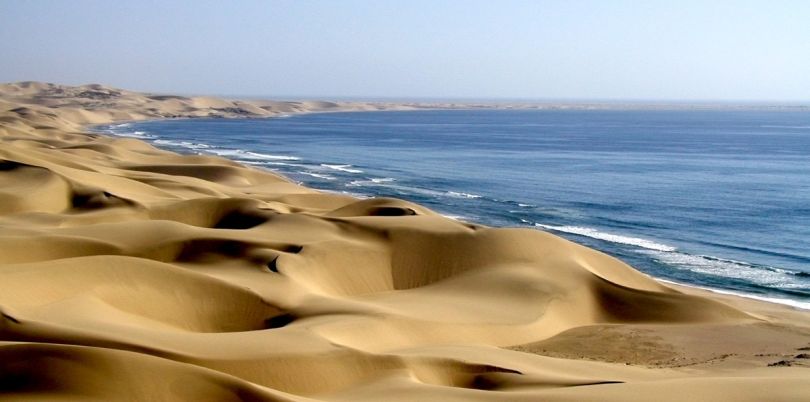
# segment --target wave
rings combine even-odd
[[[398,184],[393,183],[397,180],[390,178],[383,178],[377,179],[374,178],[366,180],[354,180],[345,184],[345,186],[350,187],[377,186],[385,187],[391,189],[392,189],[404,194],[415,194],[432,197],[440,198],[449,196],[448,192],[444,192],[440,191],[417,187]]]
[[[645,239],[626,236],[602,232],[596,229],[592,228],[576,226],[559,226],[547,225],[539,223],[534,223],[535,226],[546,229],[560,232],[578,235],[619,244],[631,245],[651,250],[666,252],[671,252],[677,249],[671,246],[655,242]]]
[[[371,178],[370,180],[374,183],[378,184],[381,183],[385,183],[397,181],[393,178]]]
[[[336,180],[336,178],[332,176],[324,174],[306,171],[299,171],[297,173],[306,175],[317,178],[328,180]]]
[[[449,190],[446,194],[452,197],[459,198],[464,198],[475,199],[482,198],[482,196],[480,195],[462,192],[450,191]]]
[[[397,184],[395,178],[386,177],[384,178],[371,178],[364,180],[354,180],[345,184],[346,187],[352,187],[377,186],[395,190],[403,194],[419,195],[438,198],[444,198],[448,197],[460,199],[478,199],[484,197],[476,194],[452,191],[442,191],[412,186]]]
[[[392,183],[397,180],[394,178],[386,177],[384,178],[370,178],[366,180],[353,180],[345,184],[345,186],[350,187],[377,186],[389,186],[388,183]]]
[[[197,150],[205,149],[209,149],[210,145],[205,144],[201,143],[195,143],[188,141],[182,141],[168,140],[158,139],[153,142],[159,145],[163,145],[179,147]]]
[[[806,263],[810,262],[810,258],[800,255],[770,250],[742,245],[729,244],[725,243],[709,241],[705,241],[704,244],[742,251],[746,252],[750,252],[788,259],[802,263]]]
[[[143,131],[125,132],[118,132],[111,130],[109,131],[114,135],[120,137],[134,138],[143,139],[152,139],[156,137]]]
[[[792,129],[810,129],[810,125],[762,125],[759,127],[766,128],[773,128]]]
[[[224,157],[245,160],[265,160],[276,161],[278,160],[295,161],[301,160],[301,158],[293,156],[267,154],[249,151],[226,149],[210,149],[208,152]]]
[[[665,252],[647,251],[646,253],[657,261],[676,268],[713,276],[743,280],[764,287],[783,289],[808,289],[808,284],[801,283],[801,278],[809,274],[799,271],[793,271],[728,259],[703,255],[695,255],[677,252]]]
[[[810,302],[806,302],[790,299],[765,296],[755,295],[747,293],[727,290],[700,286],[662,279],[658,278],[659,282],[670,283],[676,285],[681,286],[705,290],[715,293],[737,296],[757,300],[780,304],[786,305],[802,309],[810,310]]]
[[[756,264],[713,256],[692,254],[678,251],[675,247],[644,239],[602,232],[592,228],[573,226],[556,226],[533,223],[537,227],[550,230],[583,236],[620,244],[633,245],[642,249],[636,252],[648,255],[655,261],[676,269],[715,277],[741,280],[752,285],[777,291],[805,293],[810,287],[806,278],[810,278],[810,272],[796,271]],[[803,302],[792,299],[758,296],[749,294],[724,291],[717,291],[776,303],[785,304],[801,308],[810,309],[810,302]],[[524,224],[532,224],[529,220],[521,219]]]
[[[668,283],[676,285],[709,291],[715,293],[735,296],[774,303],[795,307],[801,309],[810,310],[810,302],[806,302],[790,299],[765,296],[755,295],[747,293],[726,290],[681,283],[681,282],[672,281],[658,278],[657,280],[664,283]]]
[[[468,218],[462,215],[446,214],[442,214],[443,217],[451,219],[457,221],[467,222],[470,221]]]
[[[765,287],[785,290],[810,288],[810,284],[802,282],[802,278],[810,278],[810,273],[801,271],[795,271],[718,257],[685,253],[678,251],[676,247],[658,243],[645,239],[638,238],[602,232],[592,228],[573,226],[557,226],[533,223],[538,227],[555,231],[583,236],[614,243],[632,245],[641,248],[638,252],[646,254],[656,261],[674,268],[711,276],[743,280],[749,283]],[[521,219],[522,223],[533,224],[529,221]]]
[[[264,165],[275,166],[287,166],[294,167],[305,168],[308,166],[303,164],[285,162],[275,161],[253,161],[249,163],[251,163]],[[248,163],[248,161],[242,161],[240,162]]]
[[[446,192],[437,191],[428,189],[410,186],[400,185],[388,185],[387,187],[395,189],[404,192],[413,194],[417,194],[425,196],[437,197],[437,198],[446,196]]]
[[[328,168],[334,170],[350,173],[363,173],[363,171],[358,169],[352,169],[352,165],[348,164],[342,164],[344,165],[336,164],[321,164],[320,166]]]

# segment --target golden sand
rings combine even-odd
[[[409,109],[414,105],[353,103],[249,101],[143,94],[93,85],[74,87],[28,82],[0,86],[0,400],[374,401],[763,401],[810,400],[810,326],[810,314],[781,306],[667,286],[609,256],[544,232],[526,229],[497,229],[450,220],[416,204],[394,199],[359,199],[307,189],[275,174],[212,156],[181,156],[135,140],[86,133],[85,125],[121,121],[181,117],[235,117],[346,110]]]

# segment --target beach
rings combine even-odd
[[[96,85],[74,87],[33,82],[0,85],[0,194],[0,398],[80,400],[284,400],[296,401],[539,400],[580,401],[805,400],[810,393],[810,315],[804,310],[659,282],[610,256],[545,232],[529,229],[495,228],[449,219],[423,206],[392,198],[363,199],[305,188],[280,175],[215,156],[174,154],[133,138],[115,138],[87,131],[89,125],[173,118],[218,117],[268,117],[317,112],[489,107],[485,105],[302,101],[288,102],[145,94]]]

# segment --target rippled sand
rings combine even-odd
[[[213,156],[180,156],[131,138],[113,138],[84,132],[85,125],[129,120],[205,116],[240,117],[341,110],[406,109],[415,105],[356,103],[247,101],[141,94],[94,85],[77,87],[27,82],[0,86],[0,400],[235,400],[356,401],[551,400],[582,401],[807,400],[810,393],[810,320],[805,312],[774,305],[668,287],[609,256],[537,230],[489,228],[448,219],[418,205],[395,199],[357,199],[303,188],[277,175]]]

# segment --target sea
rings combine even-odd
[[[810,309],[810,111],[758,110],[417,110],[306,114],[262,119],[198,119],[153,121],[102,126],[96,130],[119,136],[139,138],[165,149],[183,153],[218,155],[282,174],[309,187],[361,197],[395,197],[418,203],[454,219],[500,227],[518,227],[550,232],[609,254],[660,280]]]

